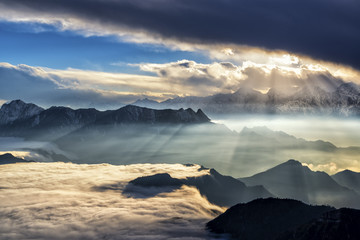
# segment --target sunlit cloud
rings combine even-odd
[[[188,60],[184,60],[161,64],[146,63],[138,64],[141,70],[157,74],[158,77],[166,78],[175,83],[182,83],[188,86],[207,86],[206,90],[197,94],[202,96],[212,94],[230,92],[234,92],[243,87],[248,87],[258,91],[264,94],[271,88],[283,91],[288,94],[293,90],[299,89],[311,82],[323,88],[327,91],[333,91],[328,88],[327,84],[339,84],[349,79],[353,80],[346,71],[342,73],[324,65],[318,64],[315,65],[311,62],[304,62],[295,56],[289,55],[276,56],[268,58],[268,63],[257,63],[250,61],[245,61],[238,65],[228,62],[214,62],[210,64],[203,64]],[[359,73],[352,72],[353,77]]]
[[[2,82],[3,86],[0,91],[5,99],[14,99],[19,98],[19,94],[29,101],[36,101],[35,96],[40,99],[52,98],[52,103],[72,106],[77,101],[76,107],[118,107],[124,104],[128,104],[145,97],[160,101],[179,96],[207,96],[222,93],[232,93],[243,87],[251,88],[265,94],[272,88],[287,94],[291,93],[311,82],[327,91],[332,91],[331,86],[335,86],[354,78],[358,77],[358,72],[347,69],[336,69],[323,65],[304,62],[295,56],[289,55],[269,58],[269,63],[257,63],[250,61],[245,61],[240,64],[235,64],[229,61],[213,62],[209,64],[200,63],[186,59],[174,62],[162,63],[150,63],[128,64],[132,67],[139,68],[139,74],[127,74],[85,70],[69,68],[64,70],[30,66],[22,64],[17,66],[7,63],[0,63]]]
[[[51,154],[55,154],[62,155],[69,159],[74,159],[76,158],[73,154],[65,152],[61,150],[54,144],[48,142],[38,141],[26,141],[25,139],[12,137],[0,137],[0,154],[10,153],[16,157],[22,158],[28,160],[47,162],[52,161]],[[38,151],[38,150],[42,149],[41,154]],[[45,152],[48,155],[44,155]]]
[[[0,100],[0,106],[2,106],[5,102],[6,104],[7,100],[1,99]]]
[[[28,164],[13,164],[0,166],[0,193],[0,219],[2,223],[0,227],[0,235],[7,239],[22,239],[26,238],[47,239],[186,239],[210,239],[203,225],[218,214],[224,211],[224,209],[210,203],[201,195],[197,189],[185,186],[172,192],[162,193],[150,198],[134,198],[123,195],[122,191],[129,181],[141,176],[167,172],[174,178],[182,178],[207,174],[208,170],[198,171],[199,165],[186,167],[179,164],[142,164],[123,166],[114,166],[106,164],[94,165],[62,163],[32,163]],[[114,183],[118,188],[110,190],[100,191],[95,187]]]
[[[332,175],[338,172],[345,170],[344,168],[339,168],[336,163],[332,162],[328,162],[330,163],[321,164],[317,164],[309,163],[311,164],[303,163],[304,166],[308,166],[311,170],[316,171],[323,171],[329,173],[331,175]]]
[[[28,158],[31,156],[31,153],[26,151],[0,151],[0,155],[2,155],[8,153],[9,153],[16,157],[21,158],[23,159]]]

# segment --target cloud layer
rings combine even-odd
[[[179,164],[170,165],[166,164],[143,164],[123,166],[114,166],[105,164],[97,165],[82,165],[59,163],[33,163],[29,164],[13,164],[0,166],[0,218],[1,222],[0,235],[6,239],[165,239],[211,239],[205,229],[204,224],[224,209],[211,204],[199,194],[197,189],[184,186],[173,192],[160,194],[150,198],[133,198],[122,195],[121,190],[129,181],[143,175],[150,175],[162,172],[169,172],[173,177],[182,178],[189,176],[196,176],[207,174],[207,171],[198,171],[199,166],[186,167]],[[93,187],[117,183],[117,190],[98,191]]]
[[[118,108],[125,104],[129,104],[141,98],[148,98],[161,101],[178,96],[207,96],[222,93],[233,93],[243,86],[264,92],[272,88],[288,93],[311,82],[331,91],[331,87],[346,81],[352,81],[359,83],[360,73],[350,69],[328,65],[317,64],[290,55],[276,56],[271,57],[268,62],[263,64],[246,61],[238,65],[225,61],[213,62],[208,64],[204,64],[189,60],[183,60],[159,64],[155,63],[149,63],[131,64],[132,67],[138,68],[142,74],[130,74],[90,71],[70,68],[63,70],[23,65],[14,65],[7,63],[0,63],[0,96],[5,100],[20,99],[47,107],[53,105],[64,105],[76,108],[83,107],[93,107],[101,109]]]
[[[243,0],[239,1],[231,0],[224,1],[208,0],[189,1],[185,0],[177,1],[173,0],[167,1],[151,0],[146,2],[138,0],[133,1],[123,0],[110,1],[90,0],[68,0],[58,1],[36,0],[32,1],[20,0],[1,0],[2,18],[11,21],[34,21],[54,24],[60,29],[76,30],[85,34],[114,34],[134,42],[142,42],[163,43],[173,46],[193,48],[197,44],[233,44],[241,46],[250,46],[276,50],[280,49],[295,53],[302,54],[329,61],[346,64],[359,68],[360,64],[358,56],[360,52],[359,44],[360,38],[360,18],[359,14],[360,4],[357,0],[338,1],[332,0],[312,0],[298,1],[278,0],[270,2],[266,0]]]
[[[136,75],[99,72],[70,69],[66,70],[58,70],[22,65],[15,66],[7,63],[0,63],[0,95],[3,99],[12,100],[21,98],[22,100],[36,103],[46,107],[53,105],[61,105],[75,107],[94,107],[102,109],[117,108],[121,107],[125,103],[132,102],[140,98],[145,97],[158,98],[162,99],[174,96],[173,94],[167,92],[167,88],[161,87],[163,82],[158,77],[154,77],[143,75]]]

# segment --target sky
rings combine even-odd
[[[191,0],[60,0],[0,0],[0,104],[10,100],[19,99],[46,107],[53,105],[63,105],[75,108],[81,107],[114,108],[146,97],[159,101],[178,96],[206,96],[218,93],[229,93],[237,91],[244,82],[263,92],[270,87],[274,75],[281,83],[298,81],[322,77],[339,79],[359,83],[360,27],[360,3],[355,0],[306,0],[302,1],[288,0]]]

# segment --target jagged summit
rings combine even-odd
[[[181,108],[182,109],[177,110],[169,109],[159,110],[136,106],[134,105],[128,105],[114,111],[107,111],[103,116],[99,116],[95,123],[101,124],[114,122],[112,123],[203,123],[208,122],[211,120],[201,111],[194,112],[191,108],[185,110]]]
[[[87,109],[73,109],[66,107],[58,106],[54,106],[44,110],[33,104],[26,104],[20,100],[17,100],[5,105],[1,108],[0,115],[3,122],[0,126],[0,134],[3,136],[14,136],[27,137],[33,135],[37,135],[41,130],[45,134],[50,133],[54,134],[54,138],[58,134],[62,135],[75,130],[86,126],[89,129],[98,126],[115,126],[125,124],[190,124],[207,123],[211,121],[200,109],[196,112],[190,108],[174,110],[170,109],[159,110],[132,105],[128,105],[115,110],[99,111],[93,108]]]
[[[3,104],[0,110],[0,125],[10,123],[16,120],[20,120],[28,118],[38,114],[44,110],[44,109],[34,104],[30,103],[26,103],[21,100],[17,99],[19,100],[14,100],[8,103]]]

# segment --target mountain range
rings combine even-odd
[[[234,93],[224,94],[219,94],[203,97],[188,96],[186,97],[178,97],[159,102],[145,98],[137,100],[133,104],[139,106],[161,109],[166,108],[201,108],[210,116],[218,114],[228,114],[232,115],[246,113],[286,114],[320,114],[340,116],[360,116],[360,86],[351,82],[344,82],[339,80],[325,81],[319,82],[313,82],[309,81],[301,87],[295,87],[287,89],[271,88],[265,94],[247,86],[243,86]]]
[[[108,125],[135,124],[141,123],[146,124],[160,124],[164,123],[177,124],[185,124],[206,123],[211,120],[199,109],[196,113],[191,108],[175,110],[168,109],[162,110],[158,110],[129,105],[115,110],[99,111],[93,108],[87,109],[80,109],[74,110],[67,107],[51,107],[47,110],[30,103],[25,103],[20,100],[14,100],[9,103],[3,104],[0,110],[0,131],[2,136],[24,136],[28,137],[38,135],[39,137],[41,131],[46,131],[48,135],[49,131],[54,135],[61,135],[89,125],[96,126]]]

